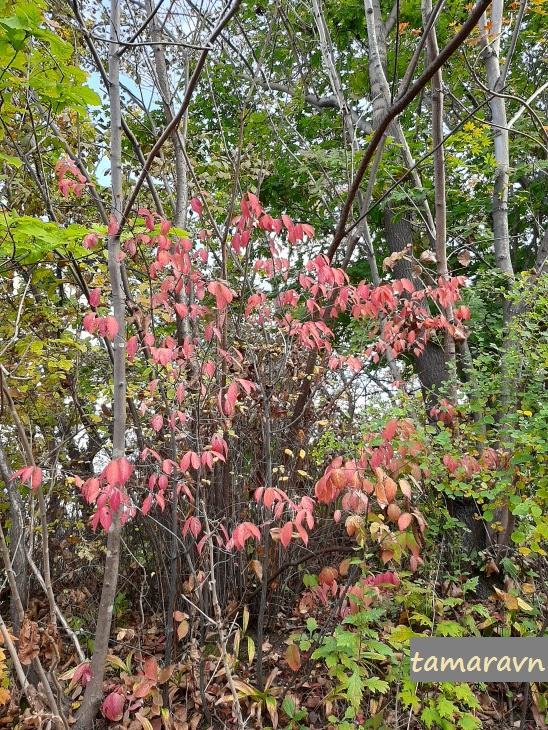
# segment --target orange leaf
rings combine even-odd
[[[293,671],[297,671],[301,667],[301,662],[300,653],[298,647],[294,644],[292,644],[287,647],[285,654],[285,658],[289,666]]]

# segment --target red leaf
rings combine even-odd
[[[224,411],[227,416],[231,415],[234,409],[238,392],[238,386],[236,382],[233,382],[229,387],[225,396],[225,402]]]
[[[290,668],[294,671],[298,671],[301,666],[301,662],[300,653],[298,647],[294,644],[292,644],[287,647],[285,654],[285,658]]]
[[[398,423],[397,419],[391,419],[388,423],[382,433],[382,438],[386,441],[391,441],[394,437],[397,429]]]
[[[151,425],[154,430],[154,431],[158,432],[162,429],[163,425],[163,417],[159,414],[155,414],[157,415],[154,415],[151,421]]]
[[[327,480],[325,476],[316,483],[315,488],[315,494],[319,502],[322,503],[327,504],[335,498],[336,492],[332,484],[332,482]]]
[[[218,281],[209,282],[207,289],[211,294],[215,296],[217,309],[221,310],[222,312],[233,299],[233,293],[227,286]]]
[[[153,657],[148,657],[144,664],[144,675],[149,679],[153,680],[157,680],[158,674],[158,667],[156,659]]]
[[[96,288],[91,291],[90,291],[88,300],[90,305],[94,307],[98,307],[100,300],[101,290],[100,288]]]
[[[122,457],[112,461],[106,466],[101,475],[101,478],[106,480],[111,486],[123,486],[128,480],[131,475],[133,467],[125,457]]]
[[[280,529],[280,540],[284,548],[287,548],[291,541],[293,530],[293,522],[288,522]]]
[[[110,692],[102,703],[101,709],[103,716],[110,721],[118,721],[122,719],[124,705],[124,701],[120,694],[116,692]]]
[[[153,498],[151,494],[150,494],[144,499],[141,510],[143,515],[146,516],[148,513],[152,505]]]
[[[137,336],[133,336],[126,342],[126,351],[128,355],[130,363],[132,362],[138,348],[138,340]]]
[[[192,198],[190,202],[190,206],[193,211],[199,216],[201,216],[203,208],[202,204],[198,198]]]
[[[115,217],[111,214],[110,216],[110,220],[107,231],[108,231],[109,236],[115,236],[119,229],[119,225]]]
[[[34,489],[38,488],[42,482],[42,471],[39,467],[35,467],[32,472],[31,479],[31,488]]]
[[[112,316],[107,316],[105,320],[106,331],[111,341],[113,341],[116,335],[119,330],[119,326],[117,320]]]

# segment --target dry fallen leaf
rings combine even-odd
[[[39,638],[38,627],[36,623],[25,616],[23,620],[19,636],[18,655],[21,664],[25,665],[30,665],[33,659],[37,657],[39,653]]]

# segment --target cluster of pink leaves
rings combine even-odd
[[[124,456],[109,462],[98,477],[93,477],[84,481],[79,477],[75,475],[75,482],[85,500],[90,504],[96,505],[96,510],[92,519],[92,527],[94,532],[99,524],[107,531],[112,524],[113,514],[118,514],[121,509],[120,519],[122,526],[131,517],[135,516],[136,510],[131,505],[127,492],[124,488],[132,474],[134,468]]]
[[[465,454],[455,459],[449,454],[444,455],[443,459],[443,463],[451,474],[462,477],[471,478],[474,474],[478,474],[485,470],[495,470],[499,468],[508,468],[509,464],[509,455],[501,452],[489,447],[483,450],[479,460],[471,454]]]
[[[77,197],[81,197],[84,188],[93,184],[87,182],[87,178],[80,171],[73,161],[66,157],[61,159],[56,163],[54,171],[57,177],[59,190],[65,199],[67,199],[71,190]],[[76,180],[66,176],[69,172]]]
[[[460,277],[438,281],[439,286],[416,291],[411,281],[401,280],[375,287],[366,284],[350,285],[346,272],[331,265],[325,256],[319,255],[306,263],[306,271],[297,276],[301,292],[291,288],[272,298],[259,288],[248,296],[244,311],[250,325],[274,324],[293,339],[298,346],[330,352],[329,367],[335,369],[344,366],[357,373],[370,356],[375,362],[389,348],[396,356],[407,348],[420,355],[430,331],[455,327],[441,315],[431,317],[426,308],[427,298],[442,305],[456,302],[464,280]],[[164,376],[174,382],[191,360],[202,375],[201,392],[204,396],[214,384],[217,365],[223,359],[239,367],[243,356],[234,348],[227,352],[221,348],[221,333],[228,308],[237,294],[226,281],[211,279],[206,244],[211,231],[202,230],[196,248],[188,238],[170,235],[171,223],[148,209],[138,209],[145,223],[132,221],[133,233],[122,241],[123,255],[137,256],[140,244],[147,247],[155,254],[148,271],[150,278],[159,283],[150,300],[151,313],[160,308],[171,317],[202,321],[204,340],[216,343],[216,360],[194,362],[198,341],[187,337],[180,346],[172,336],[163,336],[158,342],[152,333],[141,331],[127,340],[126,349],[130,363],[141,349],[155,365],[166,369]],[[292,247],[315,233],[310,225],[293,222],[286,214],[277,220],[265,213],[255,195],[248,192],[240,202],[241,214],[233,219],[232,248],[236,257],[246,250],[255,230],[268,237],[271,258],[255,262],[254,268],[270,278],[280,277],[287,282],[290,262],[283,255],[281,236],[284,231]],[[386,315],[387,325],[377,345],[369,347],[361,356],[341,356],[332,352],[333,331],[326,322],[345,312],[374,323],[380,314]],[[273,513],[274,520],[279,520],[284,512],[292,517],[280,528],[272,528],[273,536],[285,547],[294,539],[308,540],[307,528],[312,530],[314,501],[306,497],[297,505],[281,490],[256,495]],[[163,509],[170,470],[179,469],[183,476],[190,469],[212,468],[215,459],[226,459],[226,444],[215,446],[213,442],[201,453],[187,451],[178,464],[167,465],[152,449],[146,451],[162,463],[162,472],[149,477],[149,493],[144,499],[142,510],[146,515],[154,501]],[[364,506],[364,488],[353,483],[363,464],[356,468],[333,466],[334,478],[326,474],[316,487],[316,495],[320,501],[328,502],[347,488],[344,508],[358,510]],[[238,400],[249,397],[256,384],[246,379],[236,377],[226,388],[218,386],[217,401],[220,418],[233,417]],[[150,426],[156,433],[167,427],[177,432],[187,421],[182,405],[185,395],[184,387],[179,383],[176,388],[177,407],[167,416],[154,412]],[[113,339],[118,330],[116,319],[92,311],[84,317],[84,327],[89,332]],[[94,496],[98,506],[93,525],[108,523],[115,487],[107,481]],[[227,548],[242,549],[248,539],[260,540],[261,530],[249,521],[237,526],[232,536],[222,540]],[[371,456],[371,467],[379,466],[392,458],[389,443]],[[187,519],[184,529],[198,538],[202,528],[197,517]],[[88,300],[94,311],[100,304],[100,290],[94,288]],[[91,248],[98,244],[101,234],[89,233],[84,244]],[[457,322],[469,318],[470,314],[466,307],[455,309]],[[192,492],[182,478],[176,485],[192,502]],[[203,212],[203,204],[195,197],[190,206],[199,217]],[[116,235],[118,228],[114,218],[109,225],[108,235]],[[150,384],[151,396],[158,382],[156,378]],[[302,307],[308,311],[309,317],[303,320]],[[88,486],[85,495],[96,492]],[[180,302],[180,293],[189,304]],[[147,410],[142,402],[141,414]]]
[[[326,606],[331,598],[344,598],[340,608],[339,614],[341,618],[357,613],[360,607],[368,608],[374,600],[380,599],[383,592],[387,593],[400,585],[398,573],[389,571],[381,574],[367,576],[354,585],[347,589],[343,582],[339,582],[339,577],[346,577],[350,562],[346,560],[341,563],[340,570],[332,566],[324,567],[318,575],[318,584],[313,586],[302,594],[299,607],[303,613],[313,609],[317,604]]]

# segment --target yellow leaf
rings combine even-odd
[[[252,638],[248,636],[248,656],[249,664],[251,665],[253,661],[255,654],[255,644]]]
[[[2,687],[0,687],[0,705],[3,705],[7,703],[10,699],[10,695],[9,691]]]
[[[299,455],[300,459],[304,459],[306,455],[306,453],[304,449],[302,449],[299,451]]]
[[[284,451],[285,454],[292,457],[294,456],[293,452],[288,448],[287,447]]]

